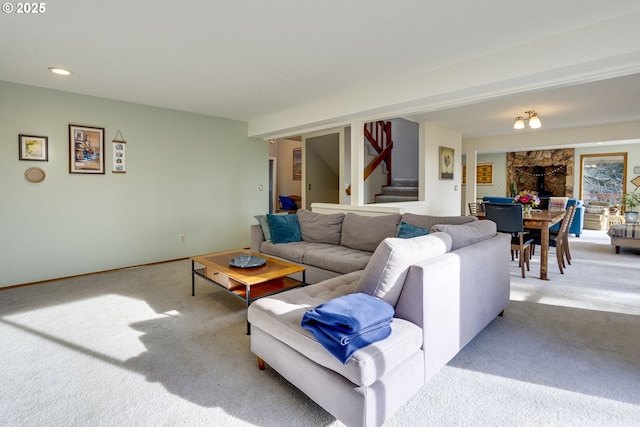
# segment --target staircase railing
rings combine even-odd
[[[373,160],[364,170],[364,179],[365,181],[382,162],[385,162],[387,170],[387,185],[391,185],[392,179],[392,172],[391,151],[393,147],[391,128],[392,123],[389,121],[377,121],[364,124],[364,136],[376,152],[377,156]],[[351,194],[351,185],[346,190],[347,195]]]

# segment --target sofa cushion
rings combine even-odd
[[[304,241],[320,243],[327,243],[339,245],[341,240],[341,235],[342,225],[344,217],[344,213],[326,214],[315,213],[305,209],[299,209],[297,213],[301,234],[301,239]]]
[[[431,231],[448,233],[451,236],[452,240],[451,250],[454,251],[461,248],[495,236],[497,232],[496,222],[484,220],[485,221],[475,221],[464,224],[455,225],[453,224],[437,224],[432,227]]]
[[[345,366],[322,346],[312,335],[299,324],[305,312],[332,299],[355,292],[359,280],[363,272],[358,271],[321,282],[317,284],[295,289],[258,300],[252,303],[248,310],[248,318],[253,327],[257,327],[320,365],[341,375],[358,386],[369,386],[420,350],[422,343],[422,330],[415,324],[402,319],[394,318],[391,325],[392,331],[390,336],[355,352]]]
[[[358,284],[358,291],[380,298],[395,307],[403,287],[406,276],[410,266],[416,263],[448,252],[451,247],[451,236],[441,233],[433,233],[409,239],[393,238],[387,238],[382,241],[372,256]]]
[[[267,217],[271,234],[271,239],[273,243],[279,243],[298,242],[301,240],[300,227],[297,215],[278,215],[268,214]]]
[[[401,238],[411,238],[426,235],[430,233],[431,230],[423,228],[414,226],[410,224],[404,223],[406,222],[401,222],[398,226],[397,232],[396,233],[396,237]]]
[[[590,204],[588,205],[587,205],[585,210],[587,215],[588,214],[596,214],[601,215],[605,214],[608,209],[609,211],[609,207],[607,206],[600,205],[596,204]]]
[[[374,252],[382,240],[388,237],[394,237],[401,218],[401,214],[396,214],[377,216],[367,216],[350,213],[346,213],[343,222],[342,227],[341,240],[340,244],[351,248],[370,252]]]
[[[260,252],[261,252],[267,255],[271,255],[289,260],[289,261],[302,264],[306,252],[312,249],[330,248],[334,249],[338,246],[329,244],[313,243],[301,241],[299,242],[291,242],[284,244],[277,244],[270,242],[263,242],[260,246]]]
[[[440,216],[422,215],[410,213],[406,213],[402,215],[402,221],[408,224],[418,227],[430,230],[435,224],[462,224],[479,220],[476,216]]]
[[[316,246],[318,247],[311,246],[305,253],[303,257],[303,263],[315,267],[344,274],[363,269],[366,267],[372,255],[371,252],[362,251],[338,245],[334,245],[327,247],[323,245]]]

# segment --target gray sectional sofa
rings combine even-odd
[[[258,356],[258,364],[263,370],[265,362],[339,420],[349,426],[379,426],[412,397],[422,386],[508,306],[510,291],[510,235],[496,233],[495,223],[488,221],[469,221],[460,217],[449,220],[460,224],[444,224],[444,218],[405,214],[381,219],[377,217],[352,218],[347,213],[343,219],[343,228],[355,227],[340,238],[340,244],[310,241],[323,246],[306,246],[304,242],[275,243],[259,242],[256,229],[251,230],[259,249],[277,256],[296,257],[302,262],[316,263],[319,256],[307,257],[311,247],[329,257],[327,245],[331,245],[340,258],[346,256],[353,263],[343,262],[340,268],[324,264],[313,266],[319,272],[333,277],[318,283],[257,300],[248,308],[248,319],[251,324],[251,351]],[[323,347],[300,323],[305,312],[335,298],[359,291],[377,297],[390,304],[394,309],[390,336],[356,351],[344,365]],[[382,234],[386,220],[428,225],[430,234],[411,238],[385,237],[369,252],[366,247],[354,248],[343,244],[353,236],[372,244],[375,240],[372,236]],[[337,219],[308,215],[317,222]],[[377,225],[361,228],[368,220]],[[292,247],[282,248],[275,254],[278,245]],[[353,271],[339,273],[338,268]]]
[[[410,213],[375,216],[367,216],[350,213],[321,214],[300,208],[296,214],[300,229],[300,241],[289,242],[285,244],[271,242],[265,218],[259,217],[260,225],[256,224],[251,227],[251,251],[277,257],[306,266],[306,282],[311,284],[344,274],[364,269],[376,248],[382,240],[388,237],[396,237],[399,226],[406,228],[416,227],[429,230],[436,224],[460,224],[479,220],[474,216],[439,216],[419,215]]]

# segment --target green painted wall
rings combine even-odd
[[[268,211],[268,143],[247,137],[247,123],[26,86],[0,82],[0,287],[179,258],[213,251],[249,246],[249,225],[255,223],[253,215]],[[105,175],[69,174],[68,124],[105,127]],[[19,161],[18,134],[49,136],[49,162]],[[112,142],[119,129],[126,141],[126,174],[112,174]],[[25,169],[41,166],[47,177],[42,183],[30,183],[24,178]],[[185,242],[179,242],[179,234],[185,234]],[[191,279],[185,276],[185,287]]]

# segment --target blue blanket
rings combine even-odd
[[[391,332],[390,326],[394,313],[393,306],[379,299],[363,293],[354,293],[337,298],[320,305],[304,314],[300,325],[309,330],[322,345],[345,365],[354,352],[372,343],[388,337]]]

